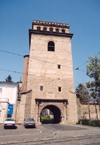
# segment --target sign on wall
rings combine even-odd
[[[13,104],[8,104],[8,109],[7,114],[13,114]]]

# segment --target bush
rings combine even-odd
[[[92,121],[89,121],[89,126],[93,125],[92,124]]]
[[[78,124],[87,125],[89,125],[89,120],[85,119],[79,119]]]
[[[95,121],[94,123],[93,121],[92,126],[96,126]]]
[[[100,120],[92,120],[84,119],[86,120],[82,119],[79,119],[77,123],[75,124],[79,124],[92,126],[96,126],[100,127]]]

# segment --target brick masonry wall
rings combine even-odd
[[[27,55],[25,56],[24,57],[24,65],[23,74],[23,78],[22,85],[21,92],[23,92],[27,91],[27,82],[28,72],[29,60],[29,56]]]

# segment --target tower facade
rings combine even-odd
[[[29,30],[29,39],[30,55],[25,56],[24,72],[23,76],[22,91],[22,101],[24,95],[24,100],[23,119],[27,117],[32,117],[37,121],[35,122],[40,122],[40,118],[42,110],[46,108],[53,112],[54,116],[54,121],[58,123],[76,123],[77,119],[77,99],[75,94],[74,94],[70,92],[74,92],[73,70],[72,58],[71,45],[71,39],[73,35],[73,34],[69,33],[69,24],[51,22],[43,21],[39,21],[35,20],[32,24],[32,29]],[[27,75],[26,77],[24,76]]]

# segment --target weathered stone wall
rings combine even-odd
[[[36,105],[35,99],[37,98],[42,99],[56,99],[54,100],[60,99],[64,99],[68,100],[68,102],[67,106],[63,108],[64,114],[65,116],[66,114],[66,122],[64,123],[75,123],[78,119],[77,111],[78,113],[77,104],[77,99],[75,94],[71,93],[70,94],[70,90],[74,92],[73,71],[72,57],[71,46],[71,39],[73,35],[73,34],[69,33],[69,28],[68,24],[54,23],[50,22],[34,21],[33,26],[31,30],[29,30],[29,34],[30,52],[30,57],[25,58],[24,72],[29,74],[28,75],[27,74],[28,78],[24,75],[23,78],[22,90],[29,91],[27,90],[32,90],[32,94],[26,95],[22,95],[20,104],[21,106],[19,110],[22,109],[23,114],[21,118],[29,117],[33,117],[35,120],[37,117],[37,112],[38,108]],[[54,44],[54,51],[48,51],[48,42],[53,40]],[[43,31],[43,30],[46,25],[47,32]],[[40,90],[40,86],[43,86],[43,91]],[[62,112],[62,108],[60,104],[59,108]],[[38,26],[41,27],[39,31],[37,29]],[[61,91],[58,90],[58,87],[61,87]],[[50,28],[52,28],[53,32],[50,31]],[[65,32],[62,32],[63,28]],[[60,65],[60,68],[58,68],[58,65]],[[57,33],[57,29],[59,29],[58,31]],[[29,59],[29,64],[28,62]]]
[[[36,116],[35,107],[35,103],[34,99],[37,98],[39,98],[44,99],[42,98],[49,99],[68,99],[67,114],[67,122],[70,123],[75,123],[77,120],[77,108],[76,95],[69,92],[69,90],[72,91],[74,91],[73,75],[72,64],[71,42],[71,39],[67,37],[48,36],[42,35],[38,35],[32,34],[31,39],[30,53],[29,66],[29,72],[27,83],[27,90],[33,89],[32,90],[32,100],[33,100],[31,104],[32,104],[31,111],[33,117],[35,118]],[[48,43],[49,41],[53,41],[55,44],[55,50],[54,52],[50,51],[48,51]],[[43,91],[40,91],[40,86],[43,86]],[[61,65],[61,69],[58,69],[58,64]],[[61,92],[58,91],[58,87],[61,87]]]
[[[91,103],[88,107],[88,103],[87,105],[81,104],[81,118],[84,119],[89,119],[89,109],[90,107],[90,119],[93,120],[100,119],[100,105],[91,105]]]
[[[20,123],[19,124],[21,123],[21,125],[24,121],[25,116],[24,118],[25,114],[25,110],[26,98],[26,94],[22,94],[21,96],[21,100],[19,101],[17,101],[17,105],[16,118],[16,123]]]
[[[32,92],[30,92],[26,94],[26,98],[25,109],[25,114],[24,118],[31,118],[31,102]]]

